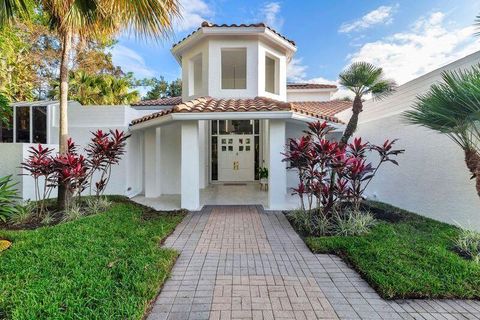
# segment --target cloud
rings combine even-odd
[[[133,72],[137,78],[146,78],[155,76],[155,72],[147,66],[145,60],[139,53],[134,50],[123,45],[118,44],[113,47],[111,51],[113,63],[121,67],[123,71],[129,72]]]
[[[287,66],[287,77],[288,81],[293,82],[301,82],[305,80],[306,74],[307,66],[303,65],[302,62],[302,58],[293,58]]]
[[[261,14],[264,21],[267,25],[277,30],[279,30],[283,27],[284,20],[280,15],[281,7],[279,3],[277,2],[271,2],[266,4],[265,4],[262,9],[260,9]]]
[[[475,27],[470,26],[459,28],[448,28],[445,23],[445,15],[441,12],[434,12],[428,16],[419,18],[409,30],[391,35],[378,41],[363,44],[357,51],[348,57],[349,61],[367,61],[383,68],[387,76],[394,79],[401,84],[474,52],[480,47],[480,39],[473,36]]]
[[[180,11],[182,18],[177,20],[174,24],[174,28],[175,32],[189,31],[198,28],[202,22],[213,18],[214,14],[213,10],[209,6],[205,1],[201,0],[180,0]]]
[[[348,33],[353,31],[357,31],[369,28],[374,25],[381,24],[390,24],[393,20],[393,15],[398,7],[398,3],[394,6],[381,6],[374,10],[368,13],[359,19],[355,21],[348,23],[344,23],[340,26],[339,31],[341,33]]]

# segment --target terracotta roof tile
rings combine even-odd
[[[325,120],[332,122],[341,123],[334,115],[351,107],[353,102],[336,100],[321,102],[284,102],[263,97],[258,97],[251,99],[216,99],[209,97],[202,97],[181,103],[171,108],[150,114],[141,118],[136,119],[131,122],[131,126],[173,113],[190,113],[213,112],[242,112],[265,111],[292,111],[296,113]]]
[[[332,117],[337,114],[343,111],[352,107],[352,101],[334,100],[328,101],[308,101],[290,102],[293,111],[301,113],[309,114],[314,115],[320,114],[327,117]]]
[[[268,29],[293,45],[296,46],[296,45],[294,41],[287,38],[272,28],[268,26],[264,23],[244,24],[216,24],[205,21],[203,22],[202,22],[201,26],[191,33],[178,42],[171,47],[175,47],[193,35],[202,28],[208,28],[206,27],[214,28],[212,27],[223,28],[250,28],[248,27],[256,28],[263,27]]]
[[[304,83],[290,83],[288,84],[287,85],[287,89],[334,89],[338,87],[336,85],[328,84]]]
[[[135,103],[132,103],[131,106],[173,106],[182,103],[182,97],[178,96],[180,97],[166,97],[158,99],[149,100],[145,100],[139,101]]]

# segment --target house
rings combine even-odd
[[[291,197],[289,189],[298,184],[296,173],[288,171],[282,156],[288,139],[302,135],[308,122],[319,120],[326,121],[337,130],[332,139],[343,131],[344,123],[335,115],[351,107],[351,102],[332,100],[333,93],[337,91],[336,86],[327,84],[287,84],[287,66],[295,54],[296,46],[294,42],[264,24],[220,25],[204,22],[199,28],[173,46],[171,52],[182,68],[182,97],[145,101],[129,106],[82,106],[72,102],[69,107],[69,125],[71,138],[84,145],[89,137],[88,132],[97,128],[129,130],[131,134],[126,157],[115,170],[107,193],[128,195],[144,203],[160,208],[173,208],[180,207],[193,210],[200,209],[203,205],[244,203],[261,204],[270,209],[282,209],[299,207],[298,199]],[[36,103],[27,106],[19,104],[13,106],[15,111],[13,133],[7,134],[11,146],[0,146],[0,152],[6,148],[18,148],[10,152],[21,154],[0,169],[0,175],[15,170],[13,164],[26,155],[27,146],[18,143],[44,143],[56,145],[58,141],[58,107],[54,101],[46,107],[44,137],[37,139]],[[268,191],[261,191],[257,183],[259,167],[269,168]],[[24,177],[21,182],[24,199],[30,196],[28,177]]]
[[[407,151],[399,159],[400,166],[386,166],[380,169],[380,173],[373,179],[367,190],[367,195],[373,199],[389,203],[402,208],[442,221],[452,224],[458,224],[464,227],[480,230],[480,202],[475,189],[475,181],[471,180],[469,172],[465,164],[463,150],[446,136],[425,128],[409,125],[402,118],[402,113],[411,108],[417,96],[428,91],[431,85],[442,80],[441,75],[443,71],[466,70],[480,63],[480,50],[474,53],[425,74],[398,87],[395,93],[382,100],[369,100],[364,103],[364,109],[359,118],[358,131],[354,134],[374,143],[381,143],[386,139],[398,138],[397,147]],[[348,121],[351,112],[346,110],[336,116],[344,121]]]

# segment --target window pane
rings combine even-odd
[[[1,128],[0,133],[0,142],[6,142],[10,143],[13,142],[13,118],[11,115],[9,118],[9,123],[7,124],[0,123]]]
[[[16,142],[20,142],[29,143],[30,141],[30,108],[28,107],[16,107]]]
[[[259,180],[259,159],[260,149],[259,140],[259,136],[255,136],[254,139],[254,170],[255,180]]]
[[[45,106],[39,106],[35,107],[32,107],[32,113],[33,111],[32,118],[33,122],[32,126],[33,134],[33,143],[47,143],[47,110]]]
[[[267,56],[265,58],[265,91],[276,94],[275,93],[275,60]]]
[[[249,120],[220,120],[219,123],[219,133],[222,134],[253,134],[253,121]]]
[[[254,132],[255,134],[259,134],[259,129],[260,123],[259,125],[259,120],[254,120]]]
[[[211,179],[214,180],[218,180],[218,143],[217,137],[212,137],[211,144]]]
[[[222,49],[221,54],[221,67],[222,85],[222,89],[246,89],[246,72],[247,68],[246,61],[246,48],[241,48],[239,49]]]
[[[214,135],[218,134],[218,120],[212,120],[211,123],[211,134]]]

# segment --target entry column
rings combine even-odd
[[[269,175],[268,206],[270,210],[277,210],[284,209],[287,187],[287,182],[286,163],[282,161],[283,157],[282,153],[285,153],[286,135],[286,124],[285,120],[269,120],[269,141],[268,145],[269,153]]]
[[[152,198],[159,197],[161,193],[160,186],[160,170],[161,166],[160,161],[160,133],[161,135],[160,128],[149,128],[144,133],[144,189],[145,197]]]
[[[200,183],[200,167],[199,144],[199,134],[198,121],[182,121],[181,126],[181,207],[190,210],[196,210],[200,209]]]

